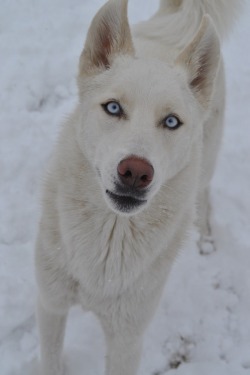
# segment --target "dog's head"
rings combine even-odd
[[[174,61],[171,65],[157,56],[150,58],[137,56],[133,43],[127,17],[127,0],[109,0],[97,14],[91,24],[84,49],[80,59],[80,70],[78,80],[82,120],[77,135],[79,144],[97,174],[105,199],[110,208],[117,212],[129,215],[134,214],[144,208],[153,198],[161,188],[165,184],[185,167],[189,161],[193,145],[202,134],[202,127],[211,96],[220,58],[219,43],[216,32],[208,17],[204,18],[197,34],[194,39]]]

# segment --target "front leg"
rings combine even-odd
[[[139,368],[143,344],[143,339],[144,333],[151,319],[158,304],[162,289],[160,285],[153,289],[149,294],[141,292],[141,286],[135,285],[132,292],[124,293],[123,296],[110,301],[107,304],[103,303],[100,305],[103,311],[95,312],[101,323],[105,335],[107,351],[106,360],[106,370],[105,375],[136,375]],[[151,289],[145,286],[145,290]]]
[[[60,315],[49,311],[45,308],[39,300],[37,311],[37,316],[40,335],[41,364],[41,375],[63,375],[62,354],[63,342],[65,330],[66,320],[67,314]]]
[[[106,334],[107,349],[106,366],[106,375],[136,375],[139,367],[142,349],[142,336],[135,337],[131,337],[125,333],[121,336],[122,335],[112,337],[108,334]]]
[[[159,303],[166,280],[168,274],[171,268],[172,263],[163,251],[155,260],[151,265],[131,287],[118,296],[101,301],[93,311],[99,319],[105,335],[107,348],[106,365],[106,370],[105,375],[136,375],[138,372],[142,352],[144,333],[152,318]]]

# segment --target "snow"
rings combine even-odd
[[[75,77],[78,59],[90,21],[103,0],[45,0],[37,2],[30,0],[3,0],[1,4],[0,23],[0,44],[1,58],[0,81],[0,195],[0,375],[37,375],[38,337],[35,322],[35,310],[36,290],[33,271],[33,250],[40,208],[39,203],[40,186],[48,157],[58,134],[61,122],[74,106],[76,99]],[[249,126],[250,110],[249,102],[250,88],[250,26],[249,22],[250,6],[248,1],[245,11],[229,41],[224,46],[228,92],[225,135],[217,170],[212,185],[212,215],[211,220],[215,250],[211,252],[211,248],[202,256],[194,246],[189,245],[177,260],[167,286],[159,309],[146,335],[140,375],[250,375],[250,192],[250,130]],[[96,319],[90,314],[83,314],[78,307],[71,310],[66,336],[65,347],[69,375],[103,375],[105,348],[102,331]],[[130,18],[132,22],[146,18],[157,8],[157,2],[130,1]]]

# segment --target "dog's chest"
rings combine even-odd
[[[158,242],[156,239],[157,235],[157,231],[151,230],[147,232],[144,228],[125,218],[117,218],[114,214],[103,218],[99,215],[95,220],[85,220],[81,225],[68,227],[67,242],[67,266],[71,275],[78,282],[78,297],[80,300],[84,299],[87,306],[95,297],[98,301],[104,297],[118,295],[140,279],[159,253],[163,243],[158,236]],[[90,301],[86,301],[89,297]]]

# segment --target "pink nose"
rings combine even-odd
[[[153,179],[154,174],[154,170],[151,164],[148,163],[145,159],[141,159],[137,157],[133,156],[128,158],[121,161],[118,166],[117,169],[119,177],[123,184],[129,187],[133,187],[139,189],[146,188],[150,184]]]

